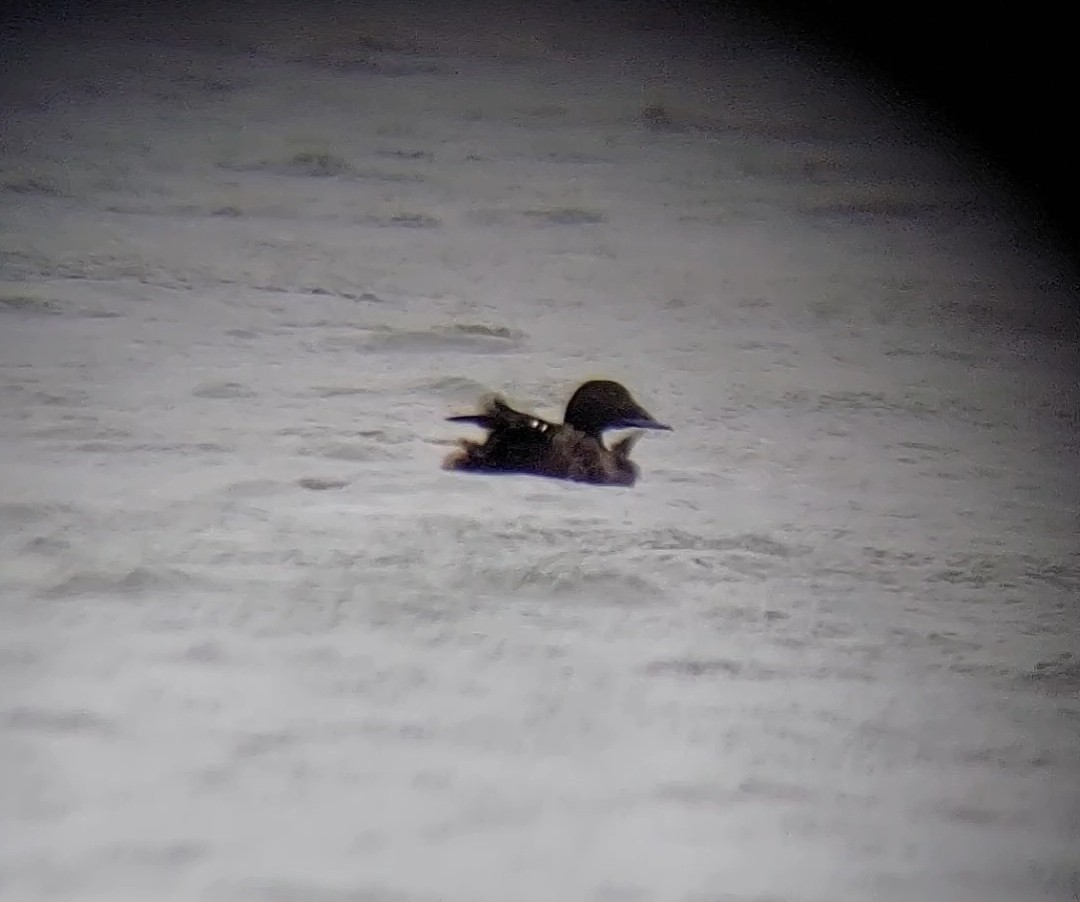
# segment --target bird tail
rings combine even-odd
[[[445,418],[449,421],[474,423],[484,429],[491,430],[498,428],[516,428],[535,429],[548,424],[531,415],[522,413],[510,407],[502,396],[494,395],[482,401],[482,408],[478,413],[452,416]]]

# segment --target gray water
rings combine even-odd
[[[5,899],[544,902],[833,902],[837,900],[1070,901],[1080,893],[1076,338],[1064,316],[1071,276],[974,166],[852,76],[734,23],[705,54],[643,29],[550,16],[361,13],[341,6],[334,17],[267,10],[192,23],[112,20],[42,34],[6,58],[0,209],[0,888]],[[441,471],[439,460],[468,428],[442,421],[492,389],[553,418],[575,386],[588,377],[618,378],[675,433],[647,435],[634,452],[644,476],[634,489],[603,489],[526,477],[484,478]]]

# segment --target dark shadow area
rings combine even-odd
[[[786,34],[793,45],[814,45],[879,84],[895,107],[918,115],[959,145],[973,167],[982,166],[1011,183],[1034,228],[1061,244],[1074,260],[1080,259],[1080,231],[1075,212],[1080,193],[1075,182],[1075,149],[1069,137],[1076,88],[1074,34],[1064,7],[998,5],[968,10],[926,1],[882,6],[847,2],[804,3],[799,0],[743,0],[735,4],[686,4],[683,14],[692,19],[738,9]]]

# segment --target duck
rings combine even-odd
[[[591,380],[577,387],[567,404],[562,423],[555,423],[515,409],[499,394],[482,401],[480,412],[446,417],[447,421],[475,424],[488,432],[483,442],[460,438],[456,449],[442,461],[445,470],[492,474],[506,473],[525,474],[597,485],[634,486],[640,474],[639,468],[630,458],[630,452],[641,435],[640,431],[616,440],[609,448],[603,441],[603,432],[624,429],[673,431],[671,426],[658,421],[641,406],[622,384],[608,380]]]

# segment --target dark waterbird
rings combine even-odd
[[[479,413],[447,417],[449,421],[474,423],[489,432],[484,442],[460,439],[459,448],[445,459],[443,469],[478,472],[529,474],[603,485],[631,486],[639,475],[638,467],[628,457],[640,433],[621,438],[608,447],[603,444],[602,433],[609,430],[630,429],[672,430],[670,426],[660,423],[638,404],[622,385],[613,381],[597,380],[585,383],[576,390],[568,403],[562,424],[552,423],[512,408],[499,395],[488,399]]]

